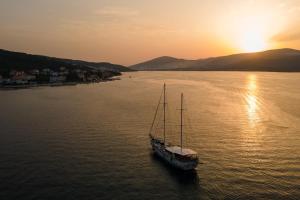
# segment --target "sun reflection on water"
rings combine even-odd
[[[259,117],[257,113],[258,109],[257,94],[257,82],[256,75],[252,75],[254,74],[247,76],[247,97],[246,95],[247,109],[248,119],[251,125],[251,126],[255,126],[255,122],[257,121]]]

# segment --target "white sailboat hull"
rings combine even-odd
[[[196,168],[198,164],[198,160],[183,161],[176,159],[176,157],[172,153],[167,151],[165,146],[163,144],[159,143],[152,139],[151,142],[152,149],[154,153],[169,164],[174,167],[185,171],[190,170],[192,170]]]

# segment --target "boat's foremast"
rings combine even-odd
[[[154,118],[151,125],[149,132],[149,136],[152,138],[154,138],[152,134],[152,132],[155,122],[158,112],[161,102],[162,94],[164,92],[162,92],[159,99],[155,113]]]
[[[180,118],[181,118],[180,122],[181,132],[180,130],[181,135],[180,142],[181,140],[180,148],[181,146],[181,151],[182,153],[182,149],[183,145],[182,146],[183,142],[182,143],[183,135],[183,93],[181,93],[181,108],[180,109],[181,113]]]
[[[164,147],[165,145],[166,139],[165,135],[167,134],[165,134],[166,130],[166,85],[164,82],[163,94],[164,92],[163,97],[163,119],[164,117],[163,122],[163,137]]]

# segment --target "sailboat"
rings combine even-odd
[[[184,97],[182,92],[181,97],[180,120],[180,146],[172,145],[166,142],[166,84],[164,84],[163,89],[163,139],[156,137],[152,134],[153,127],[158,113],[161,102],[161,98],[159,101],[152,124],[149,135],[150,137],[150,141],[152,148],[153,152],[169,164],[174,167],[185,171],[188,170],[192,170],[196,168],[198,164],[198,154],[193,149],[183,148],[183,140],[182,142],[183,134],[183,99]]]

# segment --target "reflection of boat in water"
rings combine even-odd
[[[191,170],[196,168],[198,164],[198,153],[190,149],[182,147],[183,125],[183,94],[181,94],[181,107],[180,112],[181,110],[180,121],[180,146],[176,146],[169,144],[167,144],[165,139],[166,127],[166,86],[164,83],[163,92],[163,139],[156,137],[152,134],[152,130],[156,119],[159,108],[159,106],[161,103],[161,99],[159,100],[159,104],[158,104],[153,122],[150,131],[150,135],[149,133],[152,148],[155,154],[162,158],[165,161],[171,165],[177,168],[184,170]]]
[[[164,161],[161,157],[156,154],[152,153],[151,155],[150,153],[150,157],[154,163],[155,164],[168,174],[170,178],[171,178],[175,181],[179,183],[178,184],[186,186],[191,185],[199,186],[200,178],[199,180],[198,172],[195,170],[182,170],[178,168],[172,167],[170,167],[170,164]]]

